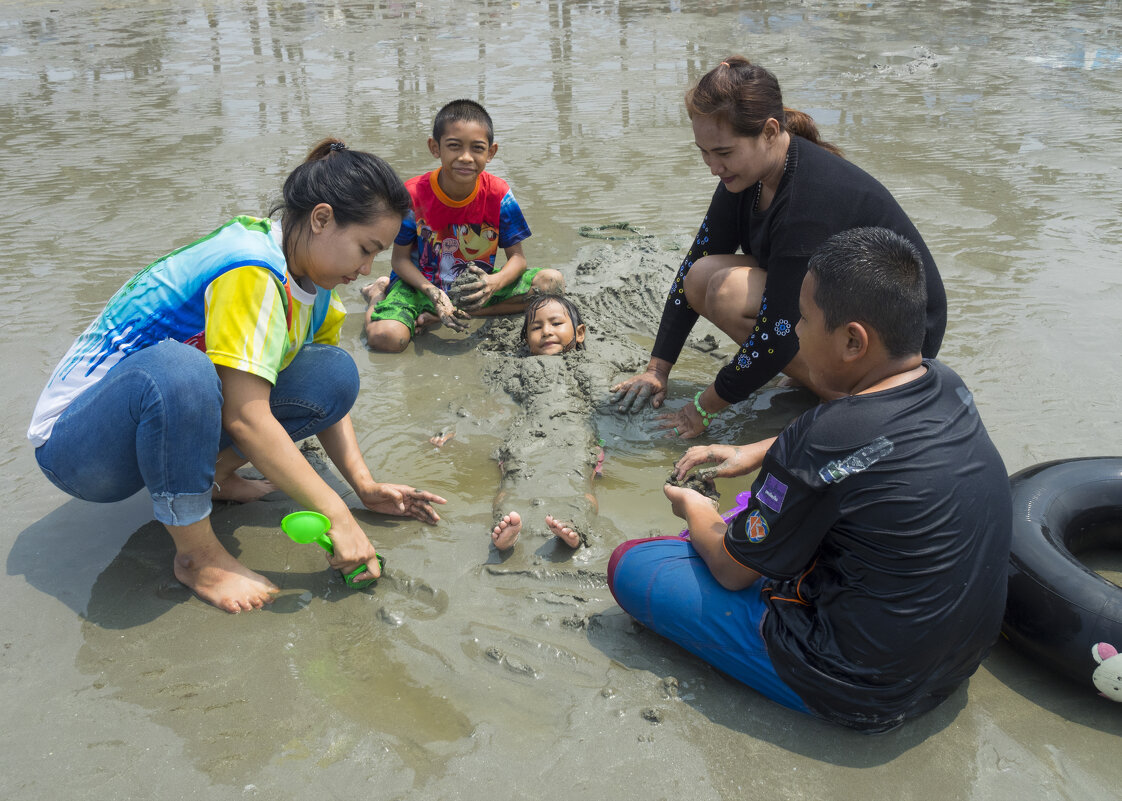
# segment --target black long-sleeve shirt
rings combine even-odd
[[[722,368],[713,382],[717,394],[729,404],[743,400],[782,370],[799,350],[794,328],[799,319],[798,299],[810,256],[829,236],[852,228],[874,226],[884,227],[909,239],[921,253],[926,273],[927,295],[926,334],[922,351],[924,358],[936,357],[947,325],[946,294],[934,260],[915,226],[887,189],[859,167],[796,135],[792,135],[784,172],[772,202],[765,211],[755,210],[760,185],[733,194],[719,184],[697,235],[678,272],[664,308],[652,356],[674,363],[699,315],[685,301],[684,278],[695,261],[707,255],[742,252],[753,257],[768,274],[756,327],[729,364]]]

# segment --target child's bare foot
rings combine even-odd
[[[247,479],[236,472],[218,482],[216,477],[215,487],[212,491],[212,499],[217,500],[230,501],[238,503],[247,503],[258,500],[264,496],[276,490],[276,486],[266,479]]]
[[[437,315],[427,312],[422,312],[418,317],[414,326],[414,336],[432,330],[441,327],[441,318]]]
[[[389,276],[381,276],[373,282],[361,288],[360,293],[362,297],[366,302],[368,306],[372,306],[383,300],[386,296],[390,280]]]
[[[556,537],[572,548],[576,548],[580,546],[582,541],[579,532],[548,514],[545,519],[546,524]]]
[[[520,534],[522,526],[521,517],[517,512],[513,511],[501,519],[492,532],[492,542],[498,550],[508,550],[514,546]]]
[[[203,600],[225,611],[235,614],[245,610],[258,609],[273,601],[274,595],[280,591],[271,581],[245,567],[220,544],[215,539],[213,543],[188,551],[177,551],[173,564],[174,574],[179,581],[190,588]]]

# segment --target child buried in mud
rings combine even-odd
[[[562,359],[519,358],[497,364],[492,376],[519,403],[521,412],[511,427],[511,433],[497,454],[502,474],[501,488],[494,501],[495,516],[502,515],[491,532],[492,544],[502,552],[514,547],[525,523],[518,511],[503,512],[514,491],[549,510],[544,523],[560,542],[573,549],[587,543],[591,516],[596,512],[596,500],[588,490],[600,463],[600,450],[588,419],[592,380],[588,360],[565,356],[584,348],[586,329],[576,308],[567,297],[541,293],[528,303],[520,335],[531,357],[560,355]]]

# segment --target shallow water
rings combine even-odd
[[[586,421],[607,446],[596,541],[573,558],[532,534],[505,560],[488,550],[487,535],[501,472],[493,455],[517,415],[509,395],[479,379],[493,365],[479,328],[468,338],[439,332],[398,357],[362,349],[357,290],[344,298],[355,314],[346,345],[358,361],[366,387],[355,410],[361,443],[377,476],[422,486],[450,499],[439,527],[361,517],[390,563],[375,591],[354,594],[330,578],[316,549],[292,544],[276,529],[287,499],[216,511],[216,527],[235,553],[285,589],[270,611],[227,619],[186,595],[170,578],[170,544],[137,498],[111,508],[66,500],[39,474],[23,434],[38,392],[59,355],[134,270],[237,214],[267,211],[289,169],[326,133],[380,153],[406,177],[434,166],[424,144],[435,109],[458,95],[481,99],[495,118],[499,154],[491,168],[512,184],[535,233],[525,246],[531,263],[559,267],[611,335],[644,304],[609,287],[664,287],[715,186],[694,148],[681,97],[687,85],[729,53],[743,53],[777,72],[788,104],[814,115],[824,135],[894,191],[924,234],[946,282],[951,316],[941,358],[965,376],[1010,472],[1046,459],[1118,453],[1119,224],[1122,213],[1122,6],[1119,2],[677,3],[540,2],[84,4],[67,0],[0,7],[0,175],[10,214],[0,237],[1,390],[9,408],[0,455],[10,524],[0,539],[8,570],[0,579],[0,691],[10,724],[0,736],[0,795],[6,798],[303,797],[368,792],[380,798],[665,798],[802,797],[947,799],[1116,796],[1121,709],[1054,678],[1002,645],[948,704],[896,734],[862,739],[780,710],[627,622],[603,585],[610,547],[623,538],[680,529],[659,488],[680,448],[655,436],[650,418],[621,419],[594,408]],[[800,394],[769,389],[720,421],[713,438],[736,442],[769,435],[803,407]],[[671,405],[682,403],[711,378],[731,344],[710,353],[700,326],[675,371]],[[639,366],[652,340],[654,322],[594,343],[621,370]],[[622,221],[650,238],[625,243],[580,235]],[[452,428],[457,437],[437,451],[427,438]]]

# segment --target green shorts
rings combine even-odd
[[[437,313],[434,304],[419,290],[399,279],[392,283],[385,298],[376,305],[370,315],[370,321],[394,320],[404,324],[409,330],[411,338],[414,334],[416,321],[422,312]],[[518,280],[512,284],[495,292],[485,306],[491,306],[514,297],[529,293],[533,279],[543,268],[539,267],[526,269]]]

